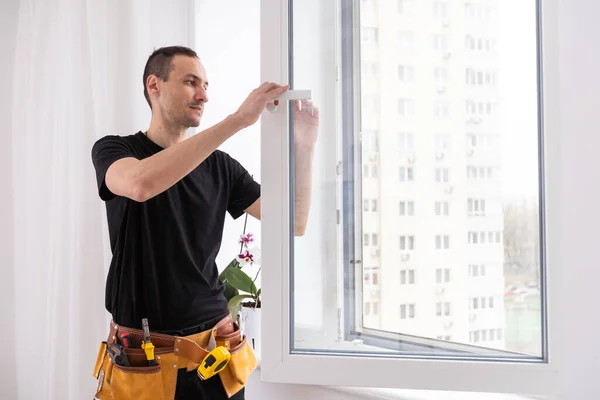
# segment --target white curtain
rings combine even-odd
[[[153,49],[165,45],[190,45],[192,0],[169,1],[25,0],[19,3],[14,59],[12,101],[12,128],[5,143],[11,150],[6,193],[11,193],[12,220],[2,224],[2,237],[9,237],[12,245],[3,261],[3,275],[15,283],[3,298],[4,344],[8,354],[3,363],[0,399],[80,399],[94,397],[95,382],[91,374],[99,343],[106,337],[108,316],[104,308],[104,287],[110,256],[103,203],[98,198],[90,153],[93,142],[106,134],[130,134],[148,127],[150,114],[142,93],[142,77],[144,62]]]

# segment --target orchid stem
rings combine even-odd
[[[246,230],[247,222],[248,218],[248,214],[246,211],[245,216],[244,224],[242,237],[243,235],[244,237]],[[244,242],[242,242],[241,245],[240,250],[240,254],[241,254],[243,250]],[[250,176],[253,178],[253,175]]]

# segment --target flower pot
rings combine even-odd
[[[240,325],[243,333],[246,337],[248,342],[253,349],[258,362],[260,365],[261,357],[261,307],[255,308],[253,304],[242,304],[240,315]]]

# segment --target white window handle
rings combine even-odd
[[[296,100],[307,100],[312,98],[312,94],[311,90],[289,90],[274,99],[275,100],[283,101]],[[273,111],[277,108],[272,101],[267,105],[266,110]]]

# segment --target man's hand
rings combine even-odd
[[[294,138],[296,151],[297,150],[313,151],[317,138],[319,121],[319,109],[309,100],[294,101]]]
[[[252,91],[236,112],[235,114],[243,125],[247,127],[255,123],[269,102],[289,89],[289,85],[284,86],[271,82],[265,82],[256,89]]]

